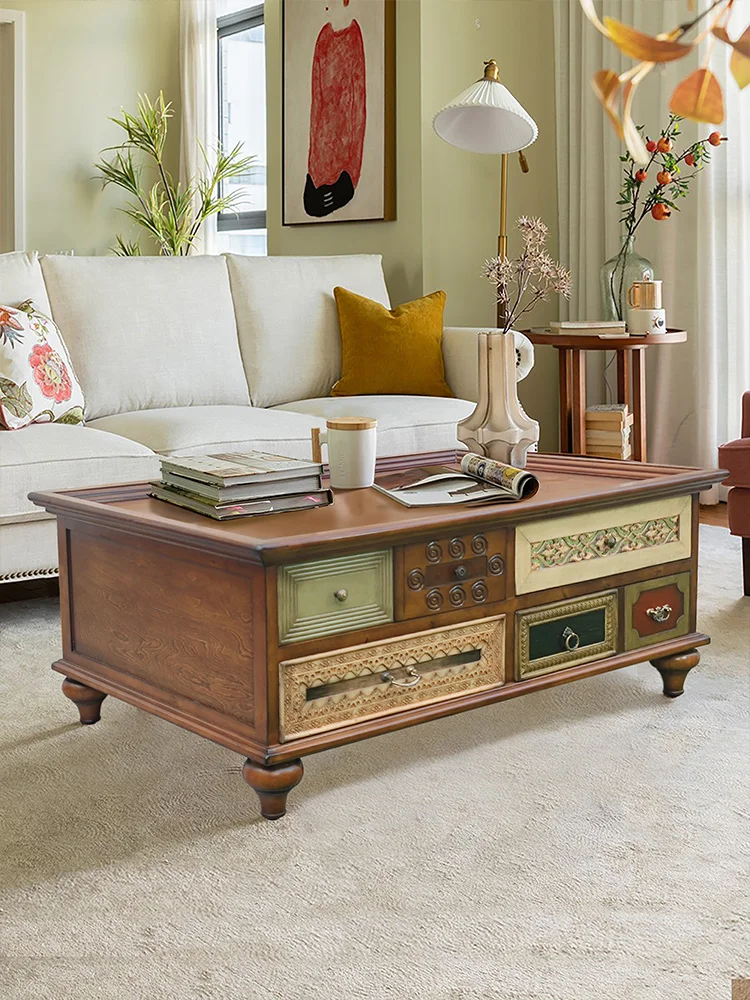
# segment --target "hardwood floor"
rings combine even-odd
[[[714,505],[700,507],[700,522],[703,523],[728,528],[728,521],[727,504],[725,502]]]
[[[0,604],[37,598],[56,597],[59,593],[59,587],[57,579],[45,579],[39,580],[24,581],[8,584],[0,584]],[[717,505],[700,507],[700,519],[702,523],[728,528],[727,503],[721,503]]]

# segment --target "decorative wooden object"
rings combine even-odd
[[[617,401],[627,404],[634,417],[632,457],[636,461],[643,462],[647,461],[646,424],[646,389],[645,350],[651,346],[684,343],[688,337],[686,331],[670,329],[666,333],[618,338],[601,338],[597,336],[548,334],[535,333],[530,330],[522,331],[534,345],[551,345],[558,350],[560,411],[560,452],[586,455],[585,426],[586,400],[586,377],[585,352],[590,350],[601,351],[615,351],[617,360]]]
[[[457,437],[471,451],[516,467],[525,468],[528,450],[535,450],[539,441],[540,427],[538,422],[528,417],[520,403],[517,392],[516,349],[514,330],[507,333],[479,333],[478,338],[478,398],[475,411],[457,425]]]
[[[665,695],[676,697],[709,638],[696,631],[698,495],[725,476],[724,472],[531,453],[528,465],[540,479],[539,493],[524,502],[469,508],[405,508],[374,490],[338,491],[333,505],[319,510],[219,523],[149,497],[148,483],[33,494],[32,500],[58,516],[63,652],[52,668],[65,675],[64,693],[76,703],[83,724],[97,723],[103,697],[113,695],[247,757],[243,772],[269,820],[283,816],[288,793],[301,780],[304,755],[651,659],[663,677]],[[454,462],[454,452],[386,459],[387,469]],[[352,615],[341,618],[336,607],[352,600]]]

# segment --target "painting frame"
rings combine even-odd
[[[396,0],[331,0],[327,4],[318,0],[282,0],[281,23],[282,79],[282,148],[281,191],[283,227],[352,222],[379,222],[396,220]],[[367,112],[358,137],[346,148],[358,148],[359,158],[351,172],[356,175],[353,184],[348,172],[340,170],[335,158],[317,186],[312,178],[317,131],[310,125],[317,108],[312,93],[317,92],[318,113],[322,88],[315,89],[316,60],[327,51],[320,43],[333,39],[334,57],[336,44],[351,38],[355,23],[368,88],[360,100]],[[357,15],[360,11],[368,23],[361,29]],[[339,18],[335,27],[330,12],[335,8]],[[351,21],[342,29],[339,24],[349,16]],[[359,79],[351,87],[366,86]],[[317,36],[312,33],[320,25]]]

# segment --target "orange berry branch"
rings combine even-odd
[[[644,166],[636,168],[636,163],[629,149],[619,157],[623,165],[623,182],[617,204],[622,207],[621,222],[625,235],[610,280],[610,289],[620,319],[626,256],[629,243],[643,220],[648,216],[657,221],[666,221],[671,215],[672,210],[679,211],[676,200],[688,196],[691,180],[711,161],[710,147],[717,147],[728,139],[715,130],[704,139],[691,143],[678,156],[675,150],[675,140],[679,137],[681,117],[670,113],[669,122],[656,139],[647,137],[644,143],[648,158]],[[658,169],[655,175],[655,183],[649,190],[647,183],[652,167]],[[692,169],[689,173],[682,174],[682,165]],[[637,126],[639,136],[643,131],[643,126]]]

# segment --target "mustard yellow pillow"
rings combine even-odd
[[[445,379],[442,350],[443,316],[446,295],[444,291],[439,291],[389,310],[381,304],[337,286],[334,290],[340,325],[342,349],[342,375],[331,391],[332,396],[391,394],[419,395],[448,397],[454,395]]]

